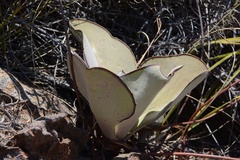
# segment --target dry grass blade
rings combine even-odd
[[[95,122],[87,103],[83,101],[84,109],[90,128],[93,133],[84,152],[80,153],[79,158],[100,158],[112,158],[122,152],[140,151],[140,156],[151,157],[157,159],[165,159],[175,156],[182,158],[188,157],[217,158],[231,159],[230,157],[240,158],[239,150],[240,128],[239,117],[240,113],[239,108],[240,51],[239,40],[240,23],[239,18],[240,0],[193,1],[183,0],[176,1],[166,0],[162,1],[128,0],[117,0],[107,1],[91,0],[73,1],[65,0],[63,4],[64,15],[66,19],[83,18],[91,20],[105,27],[115,36],[127,43],[133,51],[140,64],[146,57],[166,55],[176,55],[184,53],[190,53],[202,58],[202,60],[208,64],[210,73],[204,84],[200,84],[185,100],[176,105],[176,109],[170,112],[164,122],[164,126],[155,125],[145,128],[134,135],[125,143],[113,143],[103,138],[100,130]],[[76,96],[73,91],[72,83],[69,76],[66,64],[66,57],[67,49],[62,16],[59,0],[35,0],[31,1],[3,0],[0,3],[0,67],[11,73],[29,86],[50,92],[60,98],[70,106],[74,106]],[[35,118],[26,116],[34,113],[27,113],[28,108],[23,102],[11,107],[10,102],[7,110],[0,109],[0,123],[5,125],[0,125],[6,134],[5,138],[10,138],[17,132],[11,124],[22,122],[30,123]],[[81,46],[70,35],[70,45],[81,52]],[[87,128],[80,119],[75,125],[80,128]],[[179,141],[183,135],[186,139],[186,145],[182,147]],[[6,143],[4,135],[0,134],[0,143]],[[0,103],[6,95],[0,91]],[[174,151],[184,149],[182,154]],[[44,110],[45,114],[55,109]],[[8,97],[4,102],[8,105]],[[207,157],[206,153],[214,155]],[[195,152],[191,154],[187,152]]]

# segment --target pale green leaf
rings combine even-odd
[[[135,71],[130,73],[123,76],[121,76],[122,81],[127,85],[134,97],[136,105],[136,109],[134,114],[128,119],[125,120],[116,126],[116,135],[119,139],[123,139],[133,126],[138,120],[138,119],[148,106],[155,97],[158,92],[163,88],[168,81],[169,79],[161,73],[160,66],[158,65],[148,65],[150,66],[143,67]]]
[[[100,67],[107,68],[111,71],[116,74],[120,72],[127,73],[132,71],[136,69],[136,61],[134,56],[130,48],[124,43],[120,40],[112,36],[107,30],[95,23],[87,20],[77,19],[75,19],[70,21],[70,29],[71,31],[74,35],[80,42],[83,41],[83,36],[82,32],[87,37],[88,41]]]
[[[85,62],[86,62],[89,68],[95,67],[99,67],[99,63],[89,42],[85,34],[83,32],[83,50],[84,54],[83,54]]]
[[[121,81],[119,77],[110,71],[106,69],[98,67],[93,68],[89,69],[84,62],[78,55],[73,53],[73,63],[76,80],[79,91],[81,92],[88,101],[91,109],[99,125],[105,136],[111,139],[118,139],[115,135],[115,126],[122,121],[130,117],[134,112],[135,108],[135,104],[134,99],[131,93],[125,84]]]
[[[68,68],[72,79],[74,73],[75,76],[78,89],[82,95],[83,95],[86,100],[88,100],[86,81],[86,75],[85,73],[88,68],[86,64],[81,58],[82,57],[79,57],[76,52],[72,50],[71,53],[72,51],[72,57],[74,61],[73,62],[74,71],[71,70],[70,57],[68,56],[70,56],[68,53],[67,58],[67,62]]]
[[[143,66],[147,66],[149,65],[156,64],[160,65],[162,73],[166,76],[172,69],[182,65],[182,68],[175,72],[169,82],[159,91],[157,95],[147,108],[139,118],[138,122],[135,125],[131,132],[134,132],[154,121],[164,114],[172,107],[178,103],[181,99],[201,82],[207,75],[207,70],[206,66],[202,61],[197,58],[193,56],[187,55],[178,55],[180,56],[162,57],[154,57],[147,60],[143,63]]]

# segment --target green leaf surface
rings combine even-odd
[[[143,64],[144,67],[149,65],[156,64],[160,65],[162,73],[166,75],[170,72],[175,68],[182,65],[182,68],[175,72],[172,76],[168,83],[161,89],[153,100],[139,118],[138,122],[136,123],[131,132],[134,132],[154,121],[161,116],[173,106],[177,104],[181,99],[201,82],[207,75],[207,67],[202,61],[195,57],[190,55],[177,55],[179,56],[161,57],[155,57],[147,59]]]
[[[150,66],[143,67],[135,71],[120,77],[130,90],[133,95],[136,105],[136,109],[134,114],[128,119],[120,123],[116,126],[116,135],[119,139],[123,139],[133,126],[138,120],[142,113],[146,110],[148,106],[155,97],[159,91],[160,90],[162,89],[169,80],[168,78],[161,73],[160,66],[158,65],[148,65]]]
[[[122,121],[130,117],[134,112],[135,108],[135,104],[133,96],[125,84],[121,81],[119,77],[110,71],[106,69],[98,67],[93,68],[89,69],[81,58],[77,54],[73,54],[73,64],[78,88],[80,91],[88,101],[91,109],[99,125],[105,136],[111,139],[117,139],[115,135],[115,126]]]
[[[74,35],[80,42],[85,42],[84,38],[87,37],[88,41],[100,67],[107,68],[111,71],[116,74],[120,72],[128,73],[136,69],[137,64],[134,56],[130,48],[123,42],[117,38],[113,37],[108,31],[101,26],[93,22],[85,20],[79,19],[75,19],[70,21],[70,29],[71,31]],[[84,37],[82,33],[84,33]]]

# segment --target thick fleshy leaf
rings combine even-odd
[[[134,114],[129,118],[120,123],[116,126],[116,135],[119,139],[123,139],[133,126],[138,120],[138,119],[141,115],[147,108],[151,102],[155,97],[158,93],[165,85],[169,80],[169,78],[168,78],[161,73],[160,66],[158,65],[148,65],[150,66],[143,67],[135,71],[130,73],[123,76],[121,76],[122,81],[126,84],[132,93],[134,97],[136,105],[136,109]]]
[[[153,122],[161,116],[173,106],[177,104],[183,97],[193,89],[201,82],[206,78],[208,72],[206,65],[202,61],[195,57],[190,55],[177,55],[179,56],[161,57],[156,57],[150,58],[145,61],[142,66],[146,66],[154,64],[157,64],[161,66],[161,70],[164,75],[166,75],[179,65],[183,67],[174,73],[168,83],[161,89],[157,95],[142,114],[139,118],[138,122],[135,125],[131,131],[132,133],[138,130],[152,122]]]
[[[79,19],[75,19],[70,21],[70,29],[71,31],[77,39],[81,42],[88,41],[90,45],[91,46],[87,48],[91,48],[96,58],[97,62],[100,67],[106,68],[116,74],[120,72],[127,73],[132,71],[136,69],[136,61],[134,56],[131,50],[125,43],[118,39],[114,37],[105,29],[99,25],[93,22],[86,20]],[[85,41],[84,38],[88,38]]]
[[[125,84],[121,80],[117,75],[106,69],[98,67],[93,68],[89,69],[86,65],[82,58],[77,55],[73,53],[73,63],[76,80],[78,88],[80,91],[88,101],[91,109],[99,125],[105,136],[111,139],[118,139],[115,135],[115,126],[122,121],[130,117],[134,112],[135,108],[135,104],[133,96]],[[69,72],[72,74],[72,71]]]
[[[86,64],[82,59],[82,58],[77,55],[78,54],[73,51],[72,51],[73,65],[74,70],[74,74],[75,76],[78,89],[85,99],[88,100],[87,90],[86,81],[86,71],[88,68]],[[68,53],[67,58],[67,62],[68,68],[72,79],[73,75],[73,71],[71,70],[70,57],[68,56],[70,56]]]
[[[84,60],[87,64],[89,68],[95,67],[99,67],[99,63],[89,42],[88,39],[84,33],[83,34],[83,51],[84,55],[83,53]]]

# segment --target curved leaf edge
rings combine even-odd
[[[159,56],[161,55],[157,56],[150,57],[144,60],[139,66],[140,67],[142,67],[147,61],[157,58],[169,58],[174,57],[185,56],[189,56],[199,60],[200,61],[206,66],[205,62],[203,60],[196,56],[191,54],[185,53],[184,54],[174,55],[167,55]],[[205,68],[208,69],[208,67]]]
[[[86,19],[80,18],[73,18],[75,19],[71,19],[69,22],[69,26],[74,26],[70,23],[72,23],[72,21],[77,20],[84,21],[92,24],[97,26],[103,30],[104,32],[108,33],[109,37],[110,37],[115,40],[123,44],[130,52],[136,63],[137,64],[136,58],[132,50],[125,42],[118,38],[113,36],[107,29],[97,23]]]
[[[153,122],[154,122],[163,115],[172,107],[181,101],[182,101],[182,99],[181,97],[179,101],[175,101],[180,97],[177,96],[174,100],[170,101],[169,102],[163,109],[163,110],[156,111],[152,110],[148,112],[150,113],[148,113],[144,116],[147,117],[152,114],[157,114],[153,117],[155,117],[153,121],[149,122],[144,121],[144,119],[138,126],[138,123],[135,123],[135,124],[129,132],[128,135],[125,136],[123,140],[127,140],[130,137],[135,133],[143,128],[147,126]],[[188,88],[190,84],[193,83],[194,79],[197,79],[204,74],[208,75],[208,71],[204,72],[192,80],[183,90],[186,90],[187,86]],[[201,83],[197,84],[200,85],[200,84]]]
[[[75,57],[78,61],[82,61],[79,63],[82,63],[84,65],[85,69],[90,70],[88,71],[95,70],[101,70],[106,72],[117,79],[121,84],[126,89],[129,94],[131,99],[132,99],[133,107],[133,109],[131,113],[128,117],[124,118],[120,121],[119,122],[120,124],[123,120],[124,121],[128,119],[134,115],[136,109],[136,105],[134,97],[132,93],[125,83],[121,80],[121,78],[114,73],[109,70],[105,68],[99,67],[95,67],[89,68],[86,64],[84,60],[75,52],[72,52],[72,55],[69,56],[75,56],[73,58]],[[75,76],[77,76],[77,72],[78,71],[74,70],[75,73],[72,73],[74,72],[70,70],[70,75],[75,74]],[[68,64],[70,67],[69,57],[68,58]],[[86,101],[88,101],[86,97],[83,96]],[[90,102],[88,102],[89,104],[90,106]],[[90,108],[92,108],[91,105]],[[127,133],[126,134],[127,136]],[[116,138],[117,140],[117,137]]]

